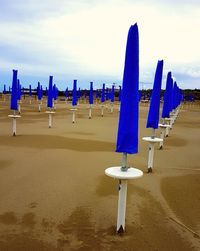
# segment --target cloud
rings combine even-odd
[[[94,0],[75,1],[55,0],[44,1],[34,0],[21,0],[17,1],[7,0],[2,0],[0,12],[0,56],[1,70],[9,72],[13,68],[17,68],[23,75],[31,79],[42,78],[46,75],[53,74],[59,81],[64,82],[69,79],[80,78],[80,82],[95,80],[99,81],[121,81],[123,72],[125,49],[128,29],[130,25],[137,21],[139,26],[140,48],[140,80],[152,84],[156,65],[158,59],[164,59],[164,74],[166,75],[168,70],[179,72],[184,76],[190,76],[193,82],[196,73],[198,76],[198,70],[192,71],[187,70],[198,65],[200,56],[200,37],[197,32],[200,26],[200,22],[198,14],[199,8],[197,1],[183,2],[161,1],[155,0],[150,2],[146,0],[141,1],[115,0],[102,1]]]

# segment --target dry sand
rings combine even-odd
[[[41,114],[38,112],[35,99],[31,106],[28,101],[22,101],[22,117],[17,120],[17,137],[11,137],[11,120],[7,117],[10,113],[8,101],[3,102],[1,98],[0,106],[0,251],[20,251],[105,250],[143,250],[164,250],[168,251],[175,250],[179,251],[200,250],[200,109],[200,105],[184,105],[174,126],[164,144],[164,150],[155,150],[154,169],[153,174],[146,174],[148,144],[140,139],[144,136],[149,136],[151,131],[145,128],[148,106],[140,104],[139,139],[139,153],[128,157],[130,165],[144,171],[144,175],[141,179],[129,181],[128,188],[126,223],[126,233],[122,235],[116,235],[116,225],[118,190],[118,181],[105,176],[104,171],[107,167],[121,165],[121,155],[115,152],[115,147],[118,119],[118,105],[115,103],[114,114],[110,114],[109,105],[105,110],[103,119],[100,115],[100,106],[94,106],[92,119],[88,120],[88,105],[80,103],[77,113],[77,120],[76,124],[71,123],[72,116],[70,111],[71,105],[61,101],[58,102],[52,128],[48,129],[48,116],[45,112],[45,105],[43,105]]]

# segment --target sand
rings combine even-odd
[[[44,103],[39,114],[35,99],[30,106],[28,97],[21,105],[22,117],[17,120],[17,137],[12,137],[11,132],[11,120],[7,114],[11,114],[8,101],[0,100],[0,251],[33,251],[96,250],[149,250],[176,250],[180,251],[200,250],[200,145],[200,104],[183,106],[170,134],[165,140],[163,150],[155,150],[154,169],[152,174],[147,174],[147,168],[148,144],[142,140],[142,136],[150,136],[152,131],[145,128],[148,109],[148,105],[140,104],[139,137],[139,154],[128,156],[129,165],[138,168],[144,172],[144,176],[137,180],[129,181],[128,188],[126,223],[126,232],[122,235],[116,235],[117,200],[118,196],[118,181],[105,176],[104,172],[107,167],[121,165],[121,154],[115,153],[115,146],[118,121],[118,105],[116,101],[113,114],[111,114],[109,104],[106,105],[102,118],[100,105],[94,105],[92,119],[88,119],[88,105],[82,102],[78,107],[76,124],[72,124],[71,105],[60,100],[57,105],[56,113],[53,117],[53,127],[48,129],[48,115],[44,113],[46,109]],[[157,130],[158,137],[160,132]]]

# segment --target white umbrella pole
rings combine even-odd
[[[52,126],[52,115],[53,114],[49,113],[49,128],[53,127]]]
[[[153,164],[154,150],[154,145],[155,144],[151,143],[149,145],[149,149],[148,164],[148,173],[152,172],[153,168]]]
[[[113,108],[114,110],[113,104],[112,102],[111,105],[111,113],[113,113]]]
[[[103,118],[104,114],[104,106],[102,104],[101,109],[101,115]]]
[[[72,123],[75,123],[75,111],[73,111],[72,116]]]
[[[38,107],[38,111],[41,112],[41,104],[39,103]]]
[[[118,233],[126,231],[125,230],[125,223],[126,207],[127,190],[127,180],[119,180],[119,193],[118,204],[118,208],[117,225],[117,231]]]
[[[19,102],[18,105],[18,113],[21,114],[21,106]]]
[[[92,117],[92,106],[90,104],[89,111],[89,119],[93,118]]]
[[[161,132],[160,137],[162,140],[160,143],[160,144],[159,148],[162,149],[163,147],[164,138],[165,134],[165,128],[161,128]]]
[[[127,180],[125,179],[121,180],[119,180],[119,191],[118,204],[118,208],[117,225],[117,231],[118,233],[126,231],[125,230],[125,223],[126,207],[127,189]],[[121,171],[122,171],[126,172],[128,168],[127,163],[127,153],[123,153],[122,158],[122,164]]]
[[[16,119],[17,118],[13,117],[13,136],[16,136]],[[16,115],[16,111],[14,109],[14,117]]]

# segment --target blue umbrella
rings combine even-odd
[[[116,148],[116,152],[121,152],[127,154],[134,154],[138,153],[138,122],[139,104],[138,99],[139,77],[139,39],[138,28],[137,24],[130,27],[127,40],[125,61],[122,92],[120,112],[117,141]]]
[[[114,84],[112,87],[111,94],[111,98],[110,96],[111,99],[112,104],[114,101]]]
[[[22,96],[21,88],[20,81],[18,78],[17,83],[17,99],[20,100],[21,100],[21,94]]]
[[[29,96],[32,96],[32,89],[30,84],[29,87]]]
[[[49,84],[48,95],[48,99],[47,106],[48,108],[52,109],[53,105],[53,76],[50,76],[49,79]]]
[[[90,82],[90,87],[89,100],[89,104],[92,105],[93,103],[93,82]]]
[[[41,87],[40,82],[38,82],[37,91],[38,100],[41,100],[42,98],[42,85]]]
[[[4,84],[3,94],[6,94],[6,85]]]
[[[76,106],[77,104],[77,80],[74,80],[73,86],[72,97],[72,106]]]
[[[158,61],[155,75],[153,88],[150,105],[147,122],[146,127],[146,128],[150,128],[157,129],[158,127],[159,119],[160,101],[160,96],[162,80],[163,66],[163,60],[159,61]]]
[[[10,109],[13,110],[18,110],[17,94],[17,70],[13,70],[13,76],[12,85],[11,100]]]
[[[121,86],[119,86],[119,98],[118,99],[120,103],[121,101],[121,95],[122,91],[121,90]]]
[[[105,102],[105,84],[103,84],[101,97],[101,101],[102,103]]]
[[[167,77],[166,85],[166,89],[164,95],[164,100],[162,112],[162,118],[169,118],[170,116],[171,109],[172,105],[171,102],[172,104],[172,99],[171,99],[173,87],[173,82],[171,74],[171,72],[168,72]]]

